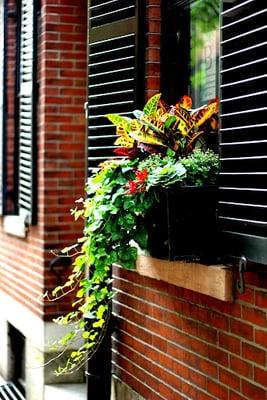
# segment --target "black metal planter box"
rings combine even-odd
[[[149,239],[149,248],[151,256],[172,261],[179,260],[199,260],[203,262],[214,262],[217,252],[216,214],[217,200],[217,190],[216,186],[177,186],[170,189],[163,189],[159,191],[159,203],[149,211],[146,218],[145,225],[148,231]]]

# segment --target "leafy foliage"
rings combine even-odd
[[[214,183],[218,169],[218,157],[211,151],[204,152],[200,150],[192,152],[194,137],[200,133],[190,128],[198,127],[212,115],[216,107],[215,102],[191,115],[188,110],[192,104],[189,96],[184,96],[177,105],[169,107],[161,101],[159,94],[151,98],[144,108],[144,112],[137,112],[138,118],[134,120],[113,114],[107,116],[116,127],[119,138],[119,144],[124,144],[123,153],[133,156],[133,159],[108,160],[103,163],[98,171],[89,178],[85,188],[86,196],[76,201],[77,206],[71,211],[75,219],[83,218],[84,222],[83,236],[73,245],[62,250],[63,254],[73,257],[73,269],[66,282],[61,286],[56,287],[52,294],[55,301],[71,292],[74,294],[73,311],[56,319],[57,324],[70,326],[70,331],[56,344],[60,349],[63,345],[63,352],[70,348],[79,347],[70,356],[64,366],[57,369],[56,374],[72,373],[82,366],[96,351],[105,333],[111,309],[111,300],[114,294],[112,290],[111,270],[112,264],[117,263],[128,269],[134,269],[137,256],[137,248],[147,249],[148,236],[143,223],[143,219],[149,209],[154,205],[158,198],[157,191],[160,187],[166,188],[174,184],[199,184]],[[150,146],[150,152],[137,153],[145,144]],[[165,148],[156,154],[155,147]],[[184,157],[188,150],[191,156]]]
[[[61,325],[70,325],[72,330],[60,340],[58,345],[71,347],[78,339],[83,339],[83,345],[77,350],[72,352],[65,366],[58,368],[57,373],[62,374],[72,372],[81,366],[94,352],[104,333],[110,311],[110,301],[113,295],[111,288],[110,269],[113,263],[118,263],[129,269],[134,269],[137,255],[137,248],[131,244],[132,240],[144,249],[147,244],[147,235],[143,227],[142,218],[155,201],[154,191],[144,192],[136,192],[134,200],[127,192],[127,183],[135,177],[135,169],[138,161],[123,161],[106,163],[102,169],[88,180],[86,187],[86,198],[79,201],[78,205],[72,212],[75,218],[83,218],[85,222],[84,236],[77,241],[80,246],[79,252],[75,246],[75,258],[72,273],[65,284],[56,288],[52,293],[57,299],[71,290],[75,291],[76,299],[73,305],[75,310],[67,315],[59,317],[54,321]],[[70,254],[74,247],[63,249],[64,253]],[[86,270],[89,277],[85,277]]]
[[[197,186],[214,184],[216,183],[220,167],[219,158],[213,151],[209,150],[203,152],[199,150],[196,150],[186,158],[182,158],[180,161],[183,166],[185,167],[187,176],[185,182],[189,185],[195,185]]]
[[[134,113],[136,117],[135,119],[126,118],[116,114],[108,114],[107,117],[116,127],[116,132],[119,137],[115,142],[115,145],[120,146],[124,149],[124,154],[131,153],[131,149],[138,149],[140,154],[143,150],[149,153],[160,153],[165,155],[169,150],[174,151],[177,157],[187,154],[193,150],[201,137],[205,135],[205,122],[209,120],[218,110],[218,102],[215,98],[209,104],[204,106],[197,110],[191,110],[192,100],[189,96],[184,96],[173,106],[169,106],[161,100],[161,94],[157,94],[150,98],[144,107],[143,111],[136,110]],[[115,153],[119,154],[118,149]]]
[[[182,164],[171,157],[163,157],[157,154],[152,154],[143,161],[139,163],[139,169],[147,169],[149,172],[147,182],[147,187],[164,187],[166,188],[174,184],[179,182],[183,182],[186,176],[186,170]]]

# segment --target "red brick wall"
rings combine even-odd
[[[0,278],[0,288],[5,292],[24,305],[35,314],[42,315],[42,304],[40,297],[43,288],[42,265],[42,242],[40,230],[36,227],[31,227],[30,233],[26,241],[6,235],[3,231],[1,222],[0,231],[0,267],[1,271]],[[6,80],[7,92],[7,189],[9,193],[6,204],[8,211],[13,213],[14,205],[11,200],[14,187],[13,177],[14,173],[13,165],[14,161],[15,112],[14,106],[15,98],[15,85],[16,71],[15,73],[16,59],[16,1],[12,0],[8,0],[7,7],[10,14],[7,20],[8,25],[7,34],[7,54],[7,76]]]
[[[149,98],[160,90],[160,76],[161,68],[160,64],[161,58],[161,0],[147,0],[146,3],[146,45],[145,62],[146,60],[145,74],[146,98]]]
[[[169,400],[187,399],[198,400],[240,400],[248,399],[263,400],[267,398],[267,373],[266,368],[267,356],[267,273],[261,276],[254,274],[246,275],[247,285],[245,294],[241,295],[237,294],[234,303],[226,303],[194,292],[140,276],[134,272],[130,272],[115,267],[115,286],[118,292],[114,300],[114,309],[118,326],[117,332],[114,336],[113,347],[114,374],[131,387],[146,399],[160,400],[164,399]]]
[[[44,303],[41,297],[45,290],[55,286],[57,282],[55,275],[50,271],[49,262],[54,256],[50,253],[50,249],[60,249],[66,245],[72,244],[76,237],[80,235],[81,226],[73,221],[69,211],[73,206],[75,200],[83,195],[83,187],[85,179],[85,121],[83,107],[86,97],[86,2],[74,0],[42,0],[41,5],[41,11],[39,19],[39,36],[38,72],[39,88],[38,121],[38,220],[37,226],[30,226],[28,235],[26,239],[20,239],[5,234],[0,226],[0,265],[1,269],[0,280],[0,289],[8,294],[23,304],[30,310],[43,318],[49,318],[64,308],[64,304],[59,305],[48,303]],[[9,100],[10,127],[14,125],[12,104]],[[10,100],[12,97],[13,87],[10,82],[9,89]],[[10,40],[9,48],[15,48],[14,41]],[[10,64],[9,75],[14,74],[14,70]]]
[[[49,289],[54,287],[57,283],[55,275],[50,272],[49,263],[52,257],[50,249],[59,249],[72,244],[77,236],[81,235],[81,224],[74,222],[69,210],[75,206],[74,201],[82,196],[85,177],[85,120],[83,106],[86,99],[86,2],[73,0],[43,0],[41,25],[40,48],[40,120],[39,124],[40,140],[40,160],[42,164],[42,177],[39,183],[40,197],[43,205],[39,212],[39,222],[43,228],[45,252],[45,286]],[[46,316],[52,315],[65,308],[63,303],[59,306],[54,303],[45,303]]]

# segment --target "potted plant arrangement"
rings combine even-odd
[[[76,244],[62,250],[62,254],[73,257],[73,269],[64,285],[55,288],[52,295],[57,299],[73,291],[73,311],[56,319],[57,324],[72,326],[70,331],[57,343],[67,349],[72,347],[72,343],[82,338],[82,343],[77,350],[72,351],[65,365],[57,369],[58,374],[70,373],[81,367],[96,351],[104,335],[111,309],[111,300],[114,294],[112,290],[111,269],[114,262],[128,269],[134,269],[139,249],[152,249],[152,253],[159,247],[162,252],[160,256],[173,259],[175,254],[171,248],[173,244],[170,213],[176,212],[174,220],[178,225],[177,236],[187,238],[177,240],[184,246],[193,241],[192,224],[197,218],[186,213],[185,221],[191,226],[187,233],[183,231],[185,224],[179,226],[179,217],[184,214],[184,206],[194,195],[189,208],[195,209],[199,201],[201,205],[196,214],[202,213],[206,200],[200,200],[201,194],[197,193],[195,187],[208,186],[209,196],[214,199],[210,186],[215,184],[219,168],[219,157],[211,150],[206,148],[205,136],[207,132],[216,131],[218,101],[213,99],[208,105],[193,111],[191,97],[185,96],[174,106],[169,106],[162,101],[160,94],[156,94],[147,103],[142,111],[135,111],[133,119],[120,115],[110,114],[106,116],[116,127],[117,139],[115,152],[118,158],[104,162],[96,173],[89,177],[85,190],[87,196],[76,201],[77,205],[72,211],[75,219],[84,218],[84,225],[83,235]],[[159,238],[160,226],[163,232],[160,240],[164,245],[152,246]],[[191,255],[195,257],[200,249],[195,246]],[[203,218],[196,223],[203,224]],[[178,205],[181,197],[182,204]]]

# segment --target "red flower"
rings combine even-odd
[[[141,171],[137,170],[135,173],[136,180],[130,180],[127,184],[126,186],[127,190],[127,194],[133,194],[143,192],[145,191],[145,183],[148,177],[148,171],[146,170]]]
[[[128,190],[127,189],[127,194],[133,194],[137,193],[138,189],[138,185],[136,181],[131,180],[127,183],[126,187]]]
[[[146,169],[141,171],[138,170],[135,172],[136,180],[141,184],[145,183],[146,179],[147,181],[148,176],[148,172]]]

